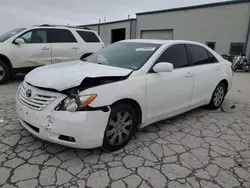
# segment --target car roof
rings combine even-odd
[[[35,25],[32,27],[36,29],[37,28],[52,29],[67,29],[80,30],[90,32],[95,32],[95,33],[97,32],[88,28],[80,27],[76,26],[72,26],[58,25],[49,25],[46,24],[42,25]]]
[[[164,40],[148,39],[127,39],[129,40],[124,40],[119,42],[129,42],[142,43],[146,43],[161,44],[161,45],[164,44],[171,44],[180,43],[191,44],[195,44],[202,45],[201,43],[193,41],[183,40]]]

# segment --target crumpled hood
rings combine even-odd
[[[68,89],[79,86],[84,79],[88,77],[91,78],[109,76],[107,77],[118,76],[125,76],[131,73],[132,70],[103,65],[98,64],[79,61],[74,61],[72,62],[62,63],[40,67],[35,69],[25,76],[25,81],[34,86],[43,88],[54,89],[58,91],[62,91]]]

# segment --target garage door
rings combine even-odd
[[[169,40],[173,39],[173,30],[142,30],[141,33],[141,38],[144,39],[162,39]]]

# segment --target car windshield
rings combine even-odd
[[[161,45],[159,44],[148,43],[130,42],[120,42],[113,44],[104,48],[98,52],[92,55],[84,60],[93,63],[101,64],[111,66],[122,68],[125,68],[135,70],[140,69],[154,53]]]
[[[12,30],[2,35],[0,35],[0,42],[3,42],[10,38],[18,33],[19,33],[24,30],[26,29],[24,28],[19,28]]]

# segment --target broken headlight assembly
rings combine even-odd
[[[80,111],[84,110],[97,96],[97,94],[91,94],[89,95],[72,95],[67,97],[60,103],[59,103],[55,109],[57,111],[67,111],[71,112]]]

